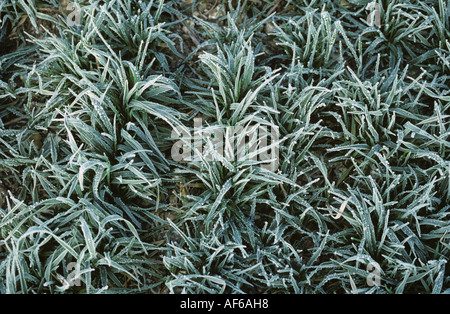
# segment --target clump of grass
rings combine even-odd
[[[0,3],[0,42],[8,43],[0,58],[0,293],[13,293],[444,293],[450,290],[450,277],[448,269],[450,200],[448,122],[450,61],[448,0],[374,1],[371,5],[379,8],[380,26],[368,22],[367,1],[220,1],[215,4],[197,0],[182,6],[178,1],[93,0],[79,1],[80,25],[69,23],[66,8],[58,1],[6,1]],[[224,146],[254,140],[260,129],[277,130],[277,139],[258,138],[272,145],[269,149],[250,143],[229,152],[211,136],[199,137],[199,118],[203,134],[213,134],[215,130],[239,130],[224,133]],[[194,144],[190,160],[174,160],[172,148],[187,133]],[[265,158],[277,152],[275,168],[268,167]],[[226,13],[207,18],[216,7]],[[184,51],[186,41],[199,44]]]

